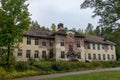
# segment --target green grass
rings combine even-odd
[[[41,80],[120,80],[120,71],[107,71],[105,72],[98,72],[86,74],[76,75],[69,76],[59,77],[55,78],[43,79]]]

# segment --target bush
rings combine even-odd
[[[14,67],[15,67],[15,70],[20,71],[25,71],[29,69],[29,66],[27,62],[17,62]]]
[[[52,71],[51,64],[52,63],[43,62],[39,62],[41,63],[37,63],[33,65],[37,68],[36,69],[44,71]]]

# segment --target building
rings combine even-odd
[[[103,61],[116,60],[115,43],[112,42],[103,38],[96,36],[88,36],[82,35],[76,32],[63,30],[63,24],[59,24],[61,25],[58,25],[58,31],[54,32],[55,33],[48,31],[50,30],[44,30],[36,29],[35,27],[31,27],[29,31],[24,32],[23,42],[20,43],[20,45],[19,49],[16,49],[14,53],[14,55],[17,61],[26,61],[30,58],[32,58],[36,60],[45,60],[50,54],[51,49],[52,51],[52,58],[58,61],[60,60],[64,61],[73,60],[86,61],[101,60]]]

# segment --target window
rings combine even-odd
[[[34,58],[38,58],[39,56],[38,57],[39,51],[37,50],[35,50],[34,54]]]
[[[50,40],[50,46],[53,46],[53,42],[54,41]]]
[[[42,51],[42,58],[45,59],[46,59],[46,51]]]
[[[95,44],[93,44],[93,49],[95,49]]]
[[[22,49],[18,49],[18,57],[22,57]]]
[[[107,59],[105,58],[105,54],[103,54],[103,60]]]
[[[114,55],[112,55],[112,59],[114,59]]]
[[[109,61],[110,59],[110,55],[108,53],[107,57]]]
[[[65,52],[63,51],[61,51],[61,58],[65,58]]]
[[[39,38],[35,38],[35,45],[39,45]]]
[[[100,50],[100,44],[97,45],[98,50]]]
[[[31,37],[27,37],[27,44],[30,45],[31,43]]]
[[[64,39],[61,39],[61,43],[60,41],[61,46],[64,46]]]
[[[107,46],[106,44],[105,47],[108,51],[109,47],[108,44]]]
[[[42,42],[42,46],[46,46],[46,39],[43,39]]]
[[[88,59],[91,59],[91,55],[92,54],[88,53]]]
[[[77,40],[77,47],[80,47],[80,40]]]
[[[111,50],[113,50],[113,46],[111,44]]]
[[[73,34],[71,33],[68,34],[70,35],[68,36],[73,37]]]
[[[77,58],[81,59],[81,52],[78,52],[77,55],[78,55]]]
[[[87,44],[87,49],[90,49],[90,43]]]
[[[26,50],[26,58],[30,58],[31,50]]]
[[[101,56],[102,55],[98,54],[98,59],[101,60]]]
[[[93,59],[96,59],[96,54],[93,54]]]
[[[105,49],[105,45],[102,45],[102,49]]]
[[[69,51],[73,51],[73,44],[71,42],[69,45]]]

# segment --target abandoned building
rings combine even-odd
[[[48,30],[41,30],[34,27],[31,27],[30,30],[29,30],[25,32],[24,33],[23,41],[20,44],[20,45],[19,49],[16,49],[14,53],[14,54],[16,61],[26,61],[30,58],[32,58],[36,60],[44,60],[47,58],[53,59],[59,61],[59,60],[66,61],[72,60],[85,61],[90,61],[99,60],[103,61],[116,60],[115,43],[114,43],[99,36],[87,36],[80,34],[79,33],[68,30],[68,31],[61,29],[63,28],[63,24],[59,24],[58,26],[58,30],[56,32],[52,32]]]

